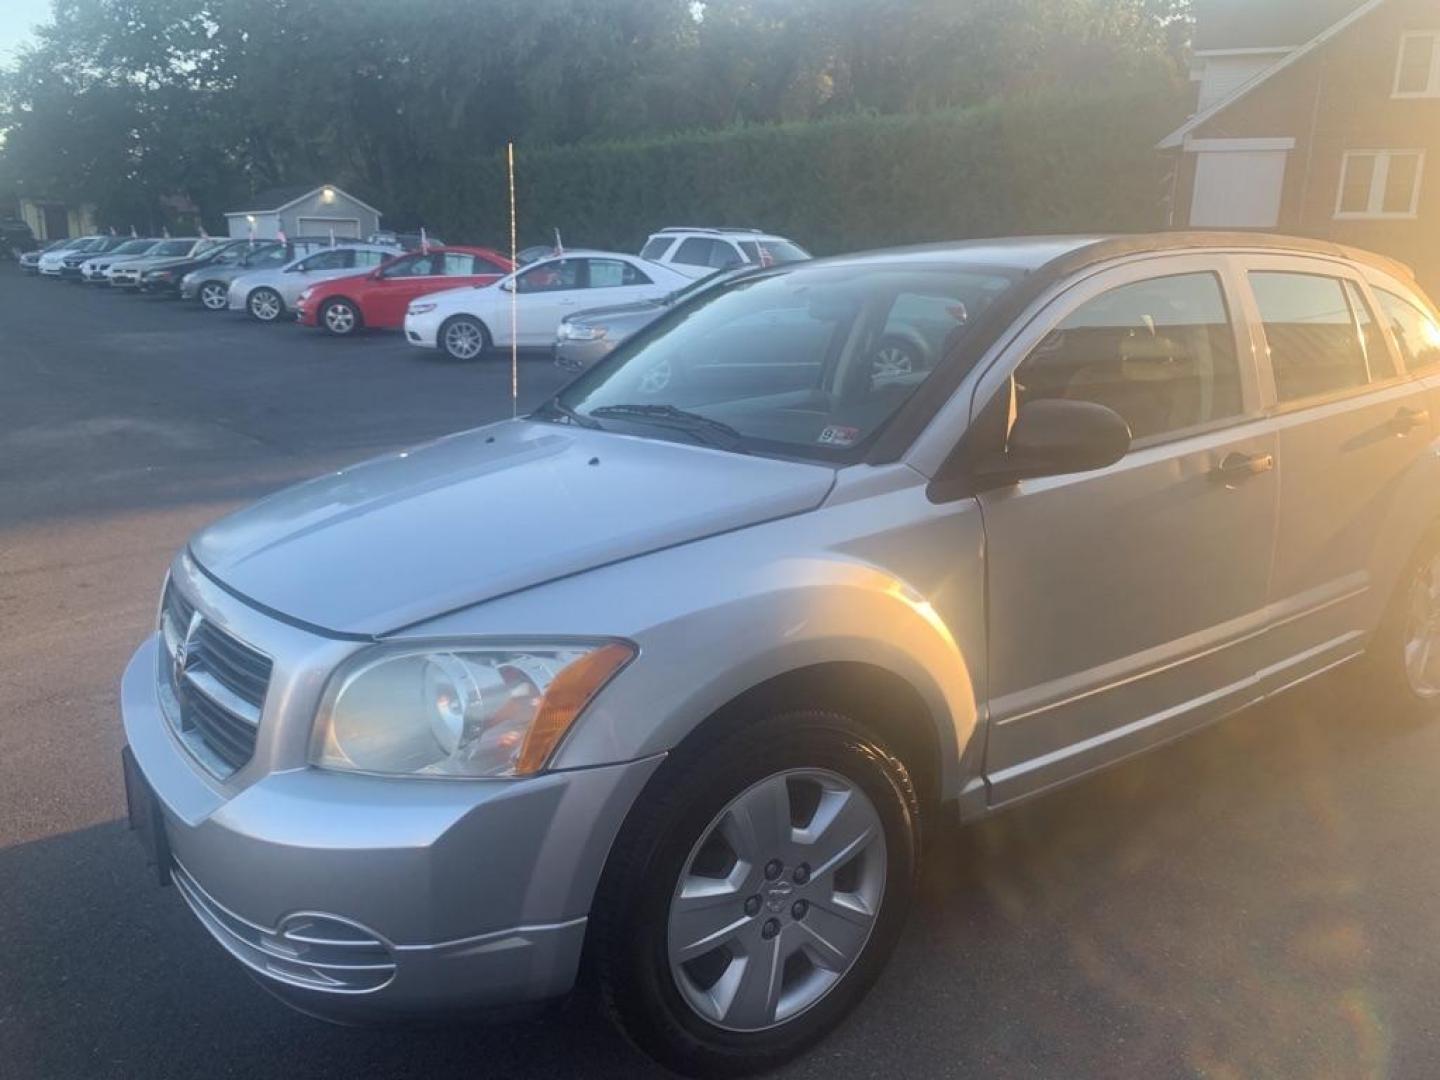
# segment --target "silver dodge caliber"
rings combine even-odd
[[[637,1045],[681,1073],[734,1076],[796,1056],[845,1016],[881,972],[910,906],[926,824],[976,820],[1181,735],[1353,659],[1391,707],[1426,711],[1440,694],[1440,318],[1403,267],[1347,248],[1259,235],[1031,239],[920,248],[758,269],[677,305],[528,417],[454,435],[285,490],[198,533],[173,563],[153,634],[128,665],[122,695],[129,816],[151,859],[218,942],[274,992],[309,1013],[349,1020],[521,1005],[566,994],[585,956],[608,1007]]]

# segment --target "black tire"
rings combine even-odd
[[[1440,713],[1440,679],[1427,690],[1417,686],[1407,666],[1414,621],[1412,615],[1416,589],[1429,587],[1440,589],[1440,530],[1432,530],[1418,546],[1396,583],[1384,614],[1367,649],[1364,666],[1366,687],[1386,705],[1401,712],[1408,719],[1429,719]]]
[[[357,305],[347,299],[337,298],[327,301],[318,312],[317,324],[330,335],[338,337],[352,336],[363,328],[363,317]]]
[[[285,305],[279,293],[274,289],[262,286],[251,290],[246,299],[246,309],[251,318],[263,323],[272,323],[278,321],[285,313]]]
[[[919,857],[919,804],[907,769],[870,734],[848,717],[833,712],[811,711],[762,715],[677,750],[660,768],[628,817],[607,862],[590,921],[589,953],[603,1003],[620,1028],[640,1049],[680,1074],[705,1077],[739,1077],[772,1068],[804,1051],[838,1025],[878,978],[900,934],[914,893]],[[719,813],[763,781],[791,770],[818,770],[838,775],[867,796],[883,827],[885,879],[871,926],[849,967],[820,996],[791,1018],[759,1030],[738,1031],[712,1023],[688,1003],[672,971],[667,941],[673,893]],[[746,899],[742,915],[775,922],[768,912],[784,912],[755,896]],[[791,968],[787,959],[780,981],[789,980]]]
[[[440,348],[450,359],[462,362],[471,362],[483,359],[492,347],[493,342],[487,327],[480,320],[468,315],[458,315],[452,317],[442,324],[437,334],[437,342]]]
[[[202,283],[197,291],[197,298],[202,307],[210,311],[221,311],[226,310],[228,303],[228,287],[224,282],[216,281],[207,281]]]

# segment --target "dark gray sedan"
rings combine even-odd
[[[749,268],[718,270],[682,288],[655,299],[585,310],[566,317],[558,327],[554,361],[559,367],[576,372],[585,370],[607,355],[619,344],[654,321],[675,305]]]

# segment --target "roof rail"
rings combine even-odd
[[[658,234],[669,234],[690,232],[697,233],[722,234],[746,234],[761,235],[765,234],[765,230],[745,227],[667,227],[658,230]]]

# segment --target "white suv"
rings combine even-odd
[[[703,277],[717,270],[726,270],[747,265],[764,266],[806,260],[812,256],[793,241],[755,229],[741,228],[704,228],[676,227],[663,229],[650,236],[640,253],[641,257],[664,265],[691,278]]]

